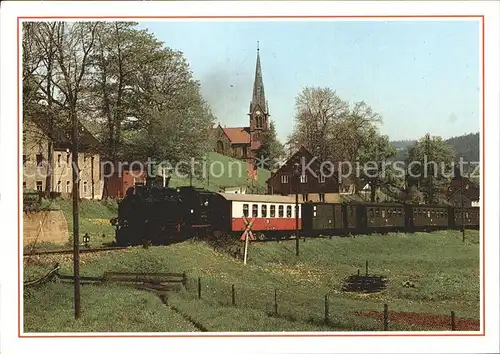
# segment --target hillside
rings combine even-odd
[[[192,181],[193,186],[207,189],[213,191],[219,192],[225,187],[235,187],[246,186],[253,193],[257,193],[261,194],[267,191],[266,181],[270,176],[272,172],[258,167],[258,182],[248,179],[247,163],[240,160],[219,154],[215,152],[209,152],[207,155],[207,178],[203,179],[194,178]],[[181,178],[173,176],[170,183],[171,187],[184,186],[190,184],[189,178]],[[212,164],[212,173],[208,177],[208,166]]]
[[[480,144],[479,133],[472,133],[465,135],[451,138],[445,141],[450,145],[453,146],[456,152],[457,159],[463,157],[464,161],[479,161],[480,155]]]
[[[480,142],[479,133],[471,133],[461,136],[455,137],[445,140],[445,142],[453,147],[456,152],[456,160],[459,160],[461,156],[464,161],[479,161],[480,152],[479,149]],[[416,140],[400,140],[398,141],[390,141],[391,145],[397,149],[397,154],[390,160],[397,161],[405,161],[408,156],[408,150],[410,146],[416,142]]]

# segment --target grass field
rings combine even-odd
[[[311,239],[300,243],[301,255],[296,258],[294,241],[250,245],[248,265],[224,253],[217,252],[204,242],[189,241],[165,247],[135,248],[104,254],[81,255],[81,275],[101,275],[105,271],[156,272],[186,272],[189,278],[187,290],[170,294],[167,307],[151,293],[105,285],[97,286],[84,286],[82,292],[82,319],[76,324],[72,318],[72,286],[68,284],[48,284],[36,289],[30,289],[24,304],[26,331],[184,331],[199,330],[194,323],[209,331],[323,331],[382,330],[380,320],[355,315],[355,311],[382,311],[384,303],[388,304],[391,311],[399,311],[446,315],[455,310],[457,318],[479,319],[479,232],[467,231],[466,243],[462,243],[461,234],[455,231],[442,231],[433,233],[374,235],[351,238]],[[365,260],[369,260],[369,274],[385,275],[389,280],[387,288],[380,293],[370,294],[346,293],[341,290],[343,281],[347,276],[356,274],[358,269],[364,272]],[[52,256],[33,260],[24,267],[25,279],[31,279],[47,271],[56,261],[62,264],[62,273],[72,273],[71,256]],[[390,323],[390,330],[422,330],[416,325]],[[328,293],[330,320],[328,325],[324,324],[324,297]],[[198,300],[197,283],[198,276],[201,280],[202,297]],[[235,286],[236,306],[232,306],[231,285]],[[278,316],[274,315],[274,297],[277,290]],[[407,280],[415,283],[415,288],[402,287]]]
[[[212,163],[212,173],[209,179],[193,179],[192,185],[196,187],[204,188],[211,191],[219,192],[226,187],[234,187],[247,186],[254,193],[262,193],[267,191],[266,181],[271,175],[270,171],[260,168],[258,170],[257,181],[252,181],[248,179],[248,168],[246,162],[210,151],[207,155],[207,166]],[[182,178],[173,176],[169,186],[176,187],[189,185],[189,178]]]

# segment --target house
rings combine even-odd
[[[251,171],[254,165],[254,160],[257,156],[263,134],[269,127],[269,119],[270,115],[265,95],[261,66],[259,48],[257,48],[257,55],[255,76],[252,97],[250,104],[248,116],[249,116],[249,126],[243,127],[223,127],[219,124],[215,129],[215,140],[216,142],[215,151],[223,155],[239,158],[248,162],[249,174],[249,178],[255,178],[255,171]]]
[[[46,124],[42,124],[31,121],[24,121],[23,126],[23,189],[33,189],[41,192],[46,191],[47,184],[52,195],[71,196],[73,186],[72,177],[71,135],[69,130],[57,125],[50,132]],[[79,126],[78,165],[80,172],[80,179],[79,192],[81,198],[94,199],[100,199],[102,192],[100,153],[100,143],[80,122]],[[49,144],[52,149],[52,156],[49,162]]]
[[[479,206],[480,195],[480,191],[479,186],[469,179],[469,178],[461,176],[458,172],[452,179],[449,186],[448,191],[446,195],[447,201],[451,204],[455,206],[462,206],[462,201],[465,207],[475,206]]]
[[[302,202],[312,201],[315,202],[340,202],[339,183],[337,174],[311,154],[303,145],[299,150],[294,153],[266,182],[268,186],[268,194],[275,194],[289,196],[298,193]],[[304,171],[300,171],[300,176],[295,173],[297,166],[310,166]]]
[[[119,199],[124,197],[128,189],[136,185],[146,185],[147,171],[141,170],[131,170],[127,168],[114,168],[112,173],[106,173],[106,176],[108,176],[107,181],[105,188],[107,189],[105,195],[110,198],[115,198]]]

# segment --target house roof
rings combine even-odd
[[[232,127],[230,128],[222,128],[224,132],[227,136],[231,143],[236,144],[248,144],[250,143],[250,139],[249,128],[247,127]]]
[[[283,169],[287,167],[293,162],[295,161],[295,157],[298,155],[307,156],[311,160],[314,156],[307,148],[302,145],[301,146],[296,152],[291,155],[288,159],[278,170],[271,174],[271,176],[266,180],[266,184],[267,183],[277,174]],[[321,164],[320,160],[316,160],[313,164],[314,165]]]
[[[246,194],[224,193],[217,193],[222,196],[227,200],[230,201],[259,202],[269,202],[284,203],[288,203],[292,204],[295,203],[295,196],[266,195]]]
[[[447,198],[448,200],[452,199],[455,195],[460,194],[462,190],[462,178],[463,180],[463,191],[464,195],[474,200],[478,200],[480,196],[480,191],[479,186],[467,177],[461,177],[459,176],[452,179],[450,186],[447,193]]]
[[[36,120],[30,121],[33,123],[50,139],[54,142],[54,149],[62,149],[71,148],[72,131],[71,126],[68,126],[59,122],[54,123],[51,131],[48,123],[44,118],[39,118]],[[101,142],[95,138],[95,136],[78,120],[78,149],[81,151],[99,151],[101,148]]]

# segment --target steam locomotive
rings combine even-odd
[[[288,196],[217,193],[193,187],[168,188],[148,185],[130,187],[119,205],[118,217],[110,220],[116,229],[116,243],[121,246],[142,244],[146,242],[154,244],[165,244],[194,237],[216,238],[226,234],[232,237],[242,237],[245,230],[250,229],[255,240],[280,239],[294,237],[297,223],[301,237],[312,237],[320,235],[336,235],[382,233],[393,231],[407,232],[428,231],[444,229],[479,228],[480,212],[479,207],[456,207],[444,205],[420,205],[389,203],[318,203],[308,202],[300,203],[296,211],[295,197]]]

